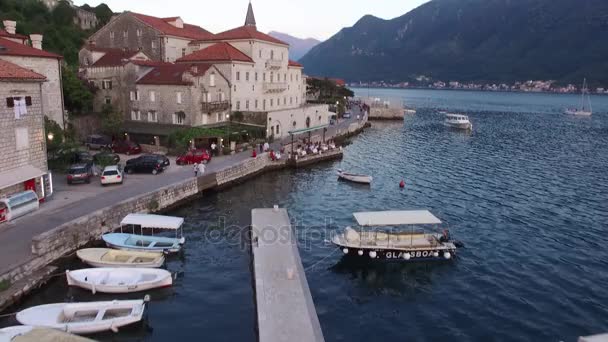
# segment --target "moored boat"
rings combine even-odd
[[[373,177],[368,175],[356,174],[344,172],[343,170],[339,169],[337,172],[339,180],[340,179],[361,184],[369,184],[373,181]]]
[[[117,332],[118,328],[141,321],[145,308],[146,303],[149,299],[147,295],[143,300],[122,300],[91,302],[71,303],[58,303],[35,306],[21,311],[17,313],[16,318],[19,323],[26,325],[51,328],[77,334],[85,334],[101,332],[110,330]]]
[[[130,251],[105,248],[88,248],[76,251],[79,259],[93,267],[118,267],[141,268],[159,268],[164,264],[165,258],[163,253],[157,252],[148,252]]]
[[[94,295],[96,292],[107,293],[129,293],[149,290],[154,288],[167,287],[172,285],[172,277],[171,273],[163,269],[141,268],[90,268],[71,271],[66,271],[67,285],[80,287],[84,289],[91,290]]]
[[[457,129],[468,130],[472,130],[472,124],[469,119],[467,115],[459,114],[448,113],[444,115],[446,116],[444,123],[446,126]]]
[[[406,108],[408,107],[404,108],[404,114],[415,114],[417,113],[416,109],[410,108]]]
[[[417,226],[442,224],[440,220],[427,210],[412,210],[408,211],[387,211],[354,213],[354,217],[361,228],[359,231],[347,226],[344,232],[334,235],[331,241],[340,248],[344,255],[351,257],[386,260],[416,261],[431,260],[448,260],[455,257],[457,245],[461,246],[459,242],[452,240],[447,229],[442,233],[426,232],[414,229]],[[374,230],[363,230],[363,227],[390,227],[382,231]],[[396,226],[409,226],[409,231],[398,230]]]
[[[183,234],[182,227],[184,219],[180,217],[146,214],[129,214],[121,221],[120,228],[120,233],[111,233],[105,234],[101,237],[109,247],[122,250],[135,251],[145,251],[175,253],[180,251],[185,241]],[[154,236],[154,229],[175,230],[175,238]],[[133,234],[123,233],[123,227],[131,226]],[[143,229],[150,229],[153,235],[143,235]],[[140,230],[141,234],[134,234],[137,226]],[[182,236],[177,236],[179,231]]]

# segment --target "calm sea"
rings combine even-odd
[[[575,341],[577,336],[608,331],[608,122],[608,97],[592,97],[595,113],[590,119],[562,115],[563,107],[575,106],[579,98],[573,95],[527,94],[371,89],[369,96],[399,98],[419,111],[402,122],[373,123],[373,127],[351,141],[343,160],[302,170],[271,173],[194,202],[170,213],[187,217],[187,243],[184,255],[170,259],[166,268],[178,274],[174,288],[153,292],[146,324],[123,329],[119,334],[96,335],[99,339],[117,341],[255,340],[255,317],[248,245],[243,242],[251,208],[279,205],[288,209],[299,234],[301,255],[326,341]],[[454,237],[466,243],[456,260],[446,263],[420,264],[354,264],[342,261],[340,251],[324,242],[329,233],[354,223],[352,213],[358,210],[429,209],[445,222]],[[64,277],[60,277],[24,302],[22,307],[49,302],[115,298],[94,296],[77,289],[66,289]],[[445,129],[439,109],[467,113],[475,126],[471,134]],[[374,184],[369,188],[336,181],[337,168],[374,175]],[[357,95],[368,96],[368,89],[357,89]],[[402,178],[407,184],[403,190],[397,186]],[[8,318],[2,325],[15,323]]]

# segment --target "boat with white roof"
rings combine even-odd
[[[342,233],[335,234],[331,240],[348,257],[388,260],[416,261],[439,260],[449,260],[455,257],[457,248],[463,244],[452,239],[447,228],[441,232],[427,232],[421,227],[432,225],[436,226],[442,224],[441,220],[427,210],[409,210],[405,211],[393,211],[359,212],[353,214],[359,226],[358,230],[347,226]],[[364,227],[383,227],[380,229],[364,229]],[[408,229],[399,229],[398,226],[407,226]]]
[[[122,250],[174,253],[180,251],[185,241],[182,226],[184,222],[184,218],[170,216],[147,214],[129,214],[120,222],[120,233],[111,233],[105,234],[101,237],[109,247]],[[175,238],[154,236],[154,229],[175,230]],[[132,226],[132,233],[123,233],[123,227]],[[143,235],[143,229],[150,229],[152,235]],[[135,234],[135,227],[140,229],[140,234]]]
[[[451,128],[466,130],[472,130],[472,124],[469,119],[468,116],[462,114],[446,113],[445,115],[446,117],[444,123],[447,126]]]

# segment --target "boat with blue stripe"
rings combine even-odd
[[[121,221],[120,228],[120,233],[112,233],[104,234],[102,238],[108,247],[123,250],[174,253],[179,252],[185,242],[182,228],[184,219],[180,217],[146,214],[129,214]],[[154,229],[175,230],[175,238],[160,236],[154,236]],[[124,233],[124,227],[132,227],[132,233]],[[151,235],[144,235],[144,229],[150,230]],[[139,229],[140,234],[136,234],[136,229]]]

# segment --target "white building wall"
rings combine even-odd
[[[165,61],[170,62],[175,62],[175,60],[182,57],[186,54],[188,54],[188,44],[191,40],[177,38],[173,37],[164,37]]]
[[[334,113],[329,112],[329,108],[328,105],[318,104],[320,105],[312,105],[302,106],[295,108],[273,111],[268,113],[268,128],[267,135],[269,136],[274,135],[275,138],[284,138],[289,136],[289,131],[330,124],[329,123],[330,116]],[[307,118],[311,118],[308,127],[307,125]]]
[[[63,104],[62,87],[60,69],[60,60],[53,58],[46,58],[2,55],[0,58],[36,72],[45,76],[48,80],[42,84],[43,91],[42,104],[43,114],[56,122],[63,128],[64,122],[63,112],[64,112]]]

